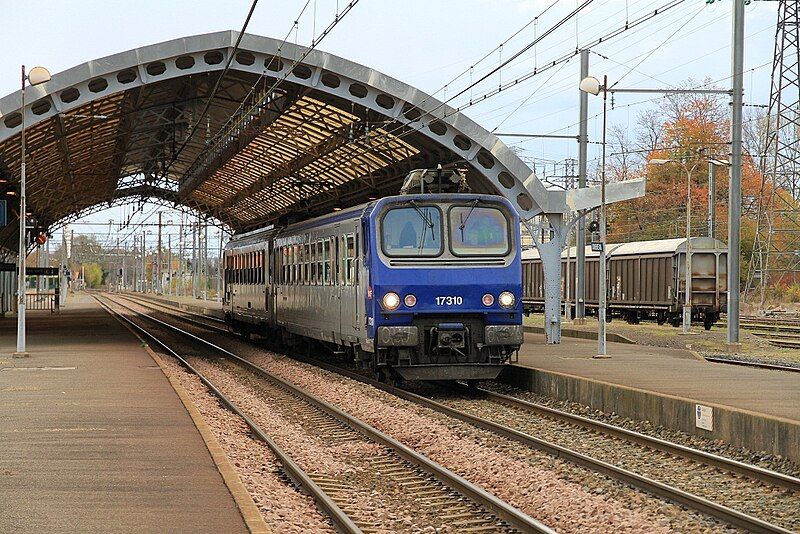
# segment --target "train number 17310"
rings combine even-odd
[[[456,305],[463,305],[463,297],[459,296],[439,296],[435,297],[437,305],[441,306],[445,305],[449,306]]]

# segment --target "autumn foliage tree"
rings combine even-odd
[[[609,181],[620,181],[647,176],[647,192],[644,198],[609,206],[609,241],[618,242],[686,237],[687,200],[691,190],[691,236],[708,236],[709,178],[708,159],[727,160],[729,152],[729,126],[727,102],[712,95],[683,94],[665,97],[665,106],[638,115],[636,136],[632,139],[629,130],[616,126],[610,129],[606,172]],[[762,185],[761,176],[752,158],[745,154],[742,177],[743,215],[742,222],[742,260],[749,261],[756,232],[756,216]],[[728,214],[728,168],[715,165],[715,237],[727,242]],[[653,159],[670,160],[667,164],[657,165],[650,163]],[[748,272],[746,263],[741,272]]]

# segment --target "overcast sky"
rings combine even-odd
[[[554,25],[583,2],[574,0],[426,0],[361,0],[318,48],[373,68],[443,98],[449,98],[469,84],[471,74],[474,80]],[[4,0],[0,63],[0,96],[18,90],[20,64],[45,66],[55,73],[95,58],[175,38],[221,30],[240,29],[252,0],[121,0],[32,1],[12,4]],[[674,87],[692,79],[697,87],[705,79],[715,80],[720,88],[730,87],[731,0],[717,0],[709,6],[704,0],[687,0],[676,7],[593,49],[589,72],[624,87]],[[578,58],[544,72],[510,90],[464,111],[488,131],[575,134],[578,111]],[[450,104],[459,105],[577,48],[671,2],[667,1],[595,0],[575,17],[505,69]],[[329,24],[336,9],[346,0],[311,0],[295,31],[290,31],[305,0],[260,0],[247,32],[281,38],[309,45],[313,34]],[[745,103],[764,104],[768,102],[777,2],[754,1],[746,8]],[[507,140],[508,144],[519,147],[524,157],[555,161],[577,157],[576,142],[568,140]],[[608,120],[634,128],[637,112],[660,103],[650,95],[618,95]],[[601,99],[590,98],[590,139],[599,140]],[[124,215],[120,209],[92,214],[91,221],[120,220]],[[493,49],[537,16],[537,21],[497,51]],[[97,232],[97,227],[76,227],[76,231]],[[596,158],[598,145],[592,145],[589,158]],[[482,63],[475,62],[494,50]]]

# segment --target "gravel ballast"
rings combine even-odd
[[[729,529],[711,519],[690,512],[587,471],[492,434],[461,423],[368,386],[264,350],[231,338],[189,327],[189,329],[228,348],[363,420],[486,489],[532,516],[561,531],[570,532],[657,532],[678,531],[684,532],[719,531]]]
[[[200,381],[197,377],[186,370],[172,358],[165,355],[162,359],[173,377],[177,378],[213,432],[224,452],[236,470],[267,524],[280,532],[303,533],[314,532],[335,533],[330,521],[319,511],[311,497],[301,493],[288,482],[283,474],[281,465],[266,445],[249,437],[250,429],[240,418],[222,406],[219,401]]]

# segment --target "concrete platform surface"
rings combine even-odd
[[[0,507],[0,532],[247,532],[244,521],[191,418],[158,366],[141,346],[138,340],[85,293],[71,296],[60,315],[29,311],[27,324],[30,358],[17,359],[10,356],[15,349],[16,316],[0,319]]]
[[[526,334],[525,343],[520,352],[519,365],[582,377],[663,394],[693,399],[699,402],[723,405],[800,422],[800,375],[791,373],[707,362],[694,356],[690,351],[619,343],[608,343],[609,359],[592,359],[597,352],[597,341],[563,337],[560,345],[545,345],[543,335]]]

